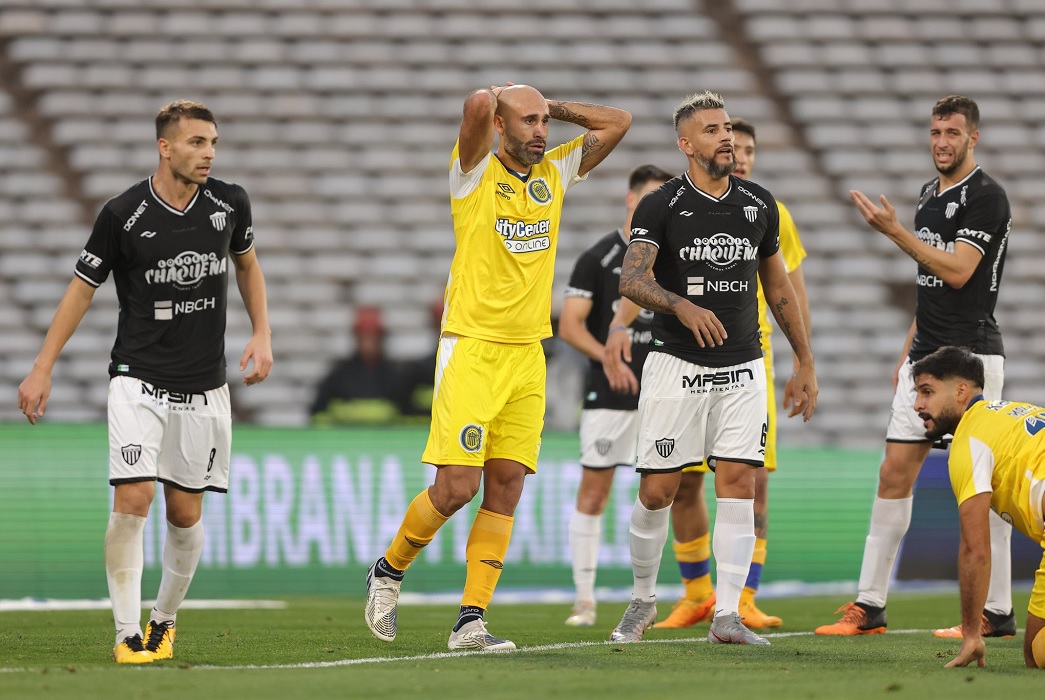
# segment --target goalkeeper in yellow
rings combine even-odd
[[[959,574],[963,641],[958,653],[946,666],[984,665],[985,649],[981,626],[991,569],[991,544],[988,517],[991,510],[1024,534],[1045,546],[1045,523],[1043,519],[1043,497],[1045,493],[1045,408],[1031,404],[1000,400],[987,402],[983,397],[984,371],[981,360],[964,348],[946,346],[919,360],[911,367],[916,393],[914,409],[924,422],[927,438],[933,440],[953,433],[948,464],[950,479],[958,504],[960,525]],[[1024,656],[1027,667],[1036,667],[1031,647],[1036,635],[1045,627],[1045,557],[1035,576],[1025,628]]]
[[[367,572],[366,624],[377,638],[389,642],[396,638],[399,586],[408,567],[450,517],[484,490],[466,545],[466,578],[459,616],[448,639],[449,649],[512,650],[516,644],[488,633],[484,617],[502,569],[525,476],[536,472],[545,412],[546,363],[540,340],[551,336],[551,300],[556,248],[564,194],[610,154],[631,125],[631,114],[621,109],[584,103],[548,100],[534,87],[510,84],[471,92],[465,100],[459,136],[449,162],[449,185],[456,249],[445,294],[445,306],[436,360],[431,429],[421,462],[437,466],[434,484],[415,497],[389,547]],[[586,132],[546,153],[549,123],[553,118],[586,128]]]

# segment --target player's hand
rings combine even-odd
[[[796,392],[796,384],[797,370],[787,379],[784,387],[782,407],[786,411],[792,408],[792,405],[797,405],[798,400]],[[788,418],[796,414],[789,413]]]
[[[894,368],[892,375],[892,385],[894,394],[899,384],[900,372],[907,362],[907,356],[905,356],[900,358],[900,359]]]
[[[510,87],[516,85],[512,82],[507,82],[502,86],[492,85],[490,89],[496,97],[499,97],[500,92],[507,87]]]
[[[970,665],[975,660],[978,667],[985,667],[985,645],[982,637],[971,638],[965,636],[957,656],[944,666],[948,668],[963,667]]]
[[[691,330],[700,348],[710,347],[723,346],[724,340],[728,337],[724,327],[714,313],[707,309],[690,303],[680,304],[676,310],[676,314],[681,323]]]
[[[619,393],[636,394],[639,387],[637,378],[628,364],[632,359],[632,341],[631,334],[625,329],[617,329],[609,334],[603,349],[602,367],[612,390]]]
[[[881,207],[877,206],[864,194],[856,190],[850,190],[850,196],[860,213],[871,226],[882,233],[893,234],[900,226],[895,208],[890,204],[884,195],[880,195]]]
[[[269,376],[273,363],[270,334],[255,334],[248,343],[241,358],[239,368],[241,372],[246,371],[249,361],[253,360],[253,366],[250,372],[243,377],[243,383],[248,386],[259,383]]]
[[[788,418],[792,417],[801,413],[805,422],[809,421],[813,415],[817,403],[818,391],[818,384],[812,367],[802,365],[788,382],[794,384],[792,403]],[[785,397],[785,409],[787,406]]]
[[[37,419],[43,417],[46,409],[47,402],[51,389],[51,373],[34,367],[20,385],[18,392],[19,408],[31,424],[35,425]]]

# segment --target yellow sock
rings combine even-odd
[[[509,545],[514,518],[485,510],[479,508],[470,532],[466,547],[467,572],[461,606],[473,606],[485,609],[489,606],[503,567],[503,562]]]
[[[448,518],[437,511],[433,505],[427,488],[410,503],[400,528],[385,554],[385,558],[391,566],[405,571],[418,555],[423,547],[430,543],[436,533]]]
[[[710,532],[689,542],[673,542],[673,549],[680,568],[680,572],[685,588],[685,597],[692,600],[705,600],[713,594],[714,590],[711,580],[710,571],[710,558],[711,554],[710,539]]]
[[[765,538],[757,538],[754,550],[747,580],[742,593],[742,599],[753,599],[759,587],[761,575],[767,554],[767,542]]]

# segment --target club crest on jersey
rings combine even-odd
[[[758,208],[755,206],[745,206],[744,209],[745,216],[749,222],[753,223],[757,220]]]
[[[664,438],[655,441],[655,446],[658,453],[661,457],[666,459],[672,454],[675,443],[674,439]]]
[[[595,447],[597,451],[600,455],[605,456],[610,450],[613,444],[612,440],[602,438],[596,440]]]
[[[461,446],[466,452],[473,453],[477,453],[482,449],[483,437],[483,427],[475,424],[469,424],[462,429],[459,436],[459,441]]]
[[[1033,415],[1025,418],[1025,427],[1026,431],[1029,435],[1034,436],[1045,427],[1045,418],[1038,415]]]
[[[949,202],[946,207],[945,213],[945,217],[948,219],[952,218],[957,211],[960,203],[954,202]]]
[[[552,192],[546,181],[542,178],[537,178],[527,183],[527,192],[530,198],[540,204],[548,204],[552,199]]]
[[[223,211],[219,211],[210,215],[210,221],[215,230],[220,231],[224,230],[226,223],[227,213]]]
[[[134,444],[131,444],[121,447],[121,452],[123,460],[129,465],[133,466],[140,458],[142,449],[141,445]]]

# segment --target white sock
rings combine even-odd
[[[912,513],[913,497],[898,499],[883,499],[876,496],[872,509],[869,533],[865,541],[865,547],[858,587],[857,602],[876,607],[885,607],[891,575],[900,544],[910,525]]]
[[[715,617],[737,613],[741,594],[747,578],[756,541],[754,529],[754,499],[716,498],[717,507],[712,540],[713,551],[716,562],[716,606]]]
[[[204,528],[201,520],[187,528],[179,528],[167,523],[166,539],[162,556],[163,570],[156,602],[151,614],[151,619],[157,622],[175,621],[177,611],[183,602],[196,569],[204,546]]]
[[[1012,527],[991,509],[989,518],[991,549],[991,574],[985,608],[990,611],[1004,615],[1013,611],[1011,582],[1011,539]]]
[[[116,645],[120,644],[127,636],[141,635],[141,580],[144,561],[143,536],[146,518],[130,514],[112,512],[110,516],[105,536],[104,549],[105,568],[116,631]]]
[[[585,514],[575,510],[569,524],[569,544],[571,552],[573,579],[576,590],[576,601],[581,602],[594,602],[594,589],[601,536],[601,516]]]
[[[637,498],[632,514],[630,524],[630,545],[634,582],[633,597],[648,602],[654,601],[657,575],[668,534],[670,515],[670,506],[655,511],[647,510]]]

